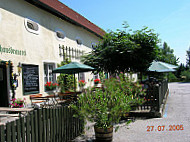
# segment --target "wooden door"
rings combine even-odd
[[[8,102],[8,98],[7,85],[7,78],[6,65],[0,65],[0,107],[8,107],[9,106]]]

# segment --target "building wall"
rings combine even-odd
[[[59,56],[59,45],[64,45],[76,49],[87,52],[91,51],[91,43],[99,43],[99,38],[93,34],[86,30],[78,26],[74,25],[59,18],[22,0],[1,0],[0,3],[0,47],[5,48],[14,49],[23,52],[23,55],[17,55],[13,53],[11,55],[11,50],[7,53],[3,52],[0,53],[0,60],[12,60],[14,68],[14,73],[17,73],[17,66],[19,62],[22,64],[32,64],[39,65],[40,89],[40,93],[45,94],[44,89],[44,62],[60,63],[64,59]],[[31,19],[39,24],[39,33],[35,34],[28,31],[25,26],[24,22],[26,18]],[[16,91],[16,97],[23,97],[22,86],[22,76],[18,76],[18,82],[19,86]],[[57,39],[55,31],[60,29],[65,33],[66,37],[62,40]],[[81,46],[76,43],[76,37],[80,37],[83,43]],[[87,80],[93,77],[89,72],[85,76]],[[72,61],[76,61],[79,59],[72,59]]]

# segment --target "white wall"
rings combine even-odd
[[[48,61],[49,62],[59,63],[62,61],[62,57],[59,56],[59,45],[62,45],[70,47],[79,49],[87,52],[91,51],[90,47],[92,42],[97,44],[99,42],[99,38],[93,34],[82,28],[75,25],[69,23],[51,14],[32,5],[28,3],[23,0],[1,0],[0,3],[0,43],[1,47],[10,48],[19,50],[26,51],[26,56],[17,55],[8,53],[0,53],[0,60],[12,60],[14,68],[14,73],[17,73],[17,66],[19,62],[26,64],[32,64],[39,65],[40,88],[40,92],[45,94],[44,89],[44,78],[43,73],[44,75],[43,63]],[[24,24],[26,17],[35,21],[39,24],[39,34],[35,34],[28,32]],[[18,76],[19,86],[16,91],[16,97],[23,97],[22,86],[22,76]],[[55,30],[62,29],[66,35],[66,38],[63,40],[58,40],[55,35]],[[77,45],[76,40],[75,42],[76,37],[80,37],[84,43],[81,46]],[[86,80],[91,79],[92,75],[91,76],[89,72],[86,76]]]

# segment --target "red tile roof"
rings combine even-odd
[[[102,37],[105,33],[106,32],[91,22],[81,15],[65,5],[59,1],[57,0],[33,0],[34,2],[34,4],[40,5],[40,7],[47,9],[52,12],[54,13],[55,12],[59,15],[75,24],[79,25],[88,30],[91,32],[95,33],[98,36]],[[30,2],[32,1],[28,0],[26,0]]]

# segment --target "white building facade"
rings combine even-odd
[[[0,3],[0,75],[0,92],[2,92],[0,96],[0,106],[7,106],[11,97],[15,92],[16,98],[24,98],[29,99],[29,95],[41,93],[46,95],[44,84],[48,81],[56,82],[56,77],[52,74],[52,70],[57,67],[57,63],[63,62],[63,50],[65,55],[73,61],[80,61],[80,56],[91,51],[93,46],[99,42],[105,32],[79,14],[69,8],[60,2],[56,0],[1,0]],[[85,73],[84,78],[85,80],[92,79],[93,75],[89,73]],[[18,67],[22,67],[20,72]]]

